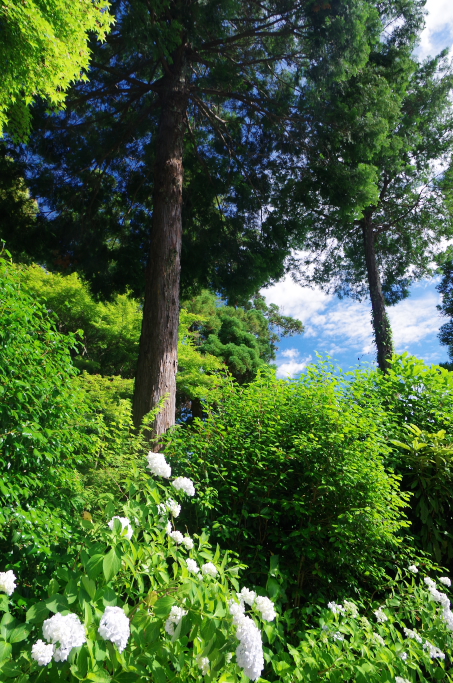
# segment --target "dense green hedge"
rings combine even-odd
[[[236,549],[250,568],[249,580],[258,584],[265,583],[270,562],[282,580],[291,604],[296,605],[315,593],[326,596],[346,589],[350,593],[365,585],[371,587],[382,574],[387,563],[399,553],[400,532],[405,526],[404,509],[409,496],[399,491],[399,477],[386,471],[384,464],[392,452],[383,435],[386,415],[376,396],[367,396],[359,387],[352,398],[346,378],[335,375],[327,364],[310,367],[298,381],[280,381],[271,373],[264,374],[246,388],[232,385],[206,420],[191,427],[177,428],[167,437],[166,452],[174,463],[202,485],[204,492],[191,507],[190,523],[209,527],[215,538]]]

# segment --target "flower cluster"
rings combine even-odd
[[[245,586],[237,596],[243,608],[245,603],[251,607],[255,607],[265,621],[273,621],[277,615],[272,602],[269,598],[262,596],[257,596],[256,592],[248,589]]]
[[[155,476],[160,476],[167,479],[171,477],[171,466],[167,463],[163,454],[161,453],[154,453],[150,451],[147,457],[148,463],[148,467]]]
[[[451,585],[451,581],[449,577],[440,577],[439,580],[439,582],[448,587],[452,586]]]
[[[182,608],[174,605],[171,609],[169,616],[166,621],[165,630],[169,635],[173,636],[175,633],[175,629],[182,619],[188,612]]]
[[[421,636],[414,630],[408,629],[409,628],[404,628],[403,630],[406,637],[406,638],[413,639],[420,644],[424,641],[423,640]]]
[[[445,654],[438,648],[428,641],[426,640],[422,648],[428,650],[428,653],[431,658],[436,659],[440,659],[444,660],[445,658]]]
[[[236,636],[239,642],[236,652],[237,663],[251,680],[255,681],[259,678],[264,667],[264,660],[262,644],[261,633],[252,619],[244,614],[244,606],[231,600],[230,605],[230,612],[233,618],[233,623],[236,627]]]
[[[101,620],[98,632],[103,639],[110,641],[116,645],[120,653],[125,649],[130,635],[130,624],[127,616],[122,608],[114,606],[107,606]]]
[[[218,574],[218,570],[212,562],[208,562],[208,563],[202,565],[201,570],[203,575],[206,575],[214,577]]]
[[[415,574],[419,573],[418,572],[418,567],[417,569],[416,565],[410,565],[408,568],[409,571]]]
[[[277,615],[275,611],[274,606],[272,602],[268,597],[262,596],[258,596],[255,600],[254,604],[256,609],[261,613],[261,617],[266,621],[273,621]]]
[[[450,601],[448,597],[445,593],[440,592],[437,588],[436,583],[429,577],[425,577],[424,582],[428,586],[428,590],[432,598],[437,602],[441,604],[443,608],[443,612],[442,616],[448,628],[453,631],[453,613],[450,608]],[[451,581],[446,577],[442,577],[443,581],[441,582],[445,585],[449,585],[444,581],[446,580]]]
[[[327,604],[328,608],[335,614],[345,613],[345,608],[340,604],[338,604],[332,601]]]
[[[46,644],[43,640],[39,639],[32,647],[31,653],[31,657],[41,666],[47,666],[51,661],[53,656],[54,648],[54,644]]]
[[[169,535],[177,544],[181,544],[183,542],[184,538],[183,534],[180,531],[176,530],[171,532],[170,531]]]
[[[208,658],[206,657],[202,657],[198,659],[198,665],[201,670],[201,672],[203,676],[208,675],[210,667],[210,663]]]
[[[382,611],[383,607],[384,606],[380,606],[379,609],[374,612],[375,615],[378,622],[379,623],[383,623],[387,621],[388,621],[388,616]]]
[[[190,550],[194,548],[194,543],[193,539],[189,536],[185,536],[182,541],[182,545],[184,545],[186,549]]]
[[[175,500],[170,498],[166,501],[165,505],[167,509],[171,514],[174,518],[178,517],[181,511],[181,505],[176,502]]]
[[[11,569],[5,572],[0,572],[0,591],[5,592],[10,597],[14,591],[16,587],[15,580],[16,582],[16,577]]]
[[[186,477],[178,477],[173,480],[172,485],[176,490],[182,491],[192,498],[195,494],[195,489],[192,480]]]
[[[395,683],[411,683],[408,679],[398,676],[396,676],[395,679]]]
[[[252,607],[257,596],[256,592],[252,590],[250,590],[245,587],[242,589],[240,593],[237,593],[237,596],[241,604],[245,603],[251,607]]]
[[[44,638],[52,645],[46,646],[42,640],[38,640],[33,647],[32,652],[32,657],[42,665],[50,663],[52,656],[55,662],[63,662],[67,660],[70,653],[73,648],[82,646],[86,641],[86,631],[85,627],[81,622],[78,616],[72,613],[67,615],[57,613],[50,618],[44,621],[42,629]],[[52,647],[52,653],[49,652]],[[59,643],[59,647],[55,646]]]
[[[189,571],[190,572],[195,574],[199,574],[199,568],[195,560],[189,558],[187,559],[186,560],[186,564]]]
[[[133,534],[133,529],[130,520],[126,517],[114,516],[108,523],[109,528],[113,530],[114,526],[114,521],[115,519],[119,520],[122,526],[122,531],[124,536],[130,540]]]
[[[352,602],[347,600],[344,600],[344,609],[345,613],[354,618],[358,618],[359,614],[359,611],[355,603]]]

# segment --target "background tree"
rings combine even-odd
[[[413,22],[402,32],[394,30],[388,39],[377,43],[365,67],[350,79],[324,87],[323,81],[315,71],[300,104],[304,132],[308,131],[310,146],[303,149],[291,172],[280,199],[293,219],[309,226],[304,251],[295,267],[295,276],[302,284],[315,283],[340,296],[367,297],[371,299],[373,328],[379,368],[386,371],[393,351],[390,326],[385,307],[407,296],[410,282],[433,272],[433,262],[442,262],[441,239],[453,236],[453,222],[445,198],[445,181],[442,177],[442,165],[448,165],[453,149],[452,70],[445,53],[418,65],[411,56],[420,27],[420,18],[414,3]]]
[[[220,386],[227,371],[239,382],[251,381],[260,369],[264,368],[273,360],[280,337],[303,332],[302,322],[288,316],[283,316],[276,305],[267,306],[263,297],[259,295],[242,307],[227,306],[213,294],[206,292],[185,302],[180,312],[178,349],[179,363],[176,380],[177,392],[177,415],[183,418],[203,415],[202,400],[213,397],[216,387]],[[28,266],[10,266],[24,288],[35,300],[45,305],[59,332],[69,336],[77,335],[78,343],[73,346],[71,353],[74,365],[79,369],[92,375],[99,374],[110,379],[112,386],[120,386],[119,396],[131,398],[138,355],[142,310],[141,302],[127,294],[116,294],[111,301],[97,301],[93,296],[88,285],[75,273],[64,275],[49,272],[35,264]]]
[[[304,329],[302,322],[289,316],[283,316],[275,304],[267,305],[262,295],[257,295],[242,307],[226,305],[215,295],[208,291],[204,291],[198,296],[183,302],[183,308],[200,316],[200,320],[193,323],[191,327],[192,336],[200,351],[221,358],[231,373],[239,383],[249,382],[255,377],[259,369],[263,368],[276,358],[277,344],[281,337],[302,333]]]
[[[2,28],[2,38],[0,46],[0,67],[2,76],[0,86],[0,137],[6,127],[9,132],[21,139],[28,136],[31,127],[30,106],[37,96],[44,98],[54,106],[61,107],[65,101],[66,91],[74,80],[86,77],[83,72],[87,69],[90,57],[88,42],[90,34],[94,33],[99,40],[103,40],[113,20],[112,16],[108,13],[109,3],[104,0],[80,0],[76,3],[65,0],[29,0],[26,4],[13,0],[5,0],[0,7],[0,20]]]
[[[191,263],[197,277],[215,280],[247,297],[268,280],[281,276],[292,245],[290,232],[263,226],[262,213],[272,180],[256,166],[259,159],[254,156],[263,131],[285,126],[293,84],[309,60],[314,58],[333,78],[362,64],[368,53],[368,32],[380,32],[377,11],[370,3],[336,1],[322,5],[297,1],[234,2],[166,0],[153,8],[138,0],[114,6],[119,21],[105,45],[97,48],[89,83],[75,87],[66,117],[54,117],[52,137],[46,134],[43,144],[54,167],[49,173],[39,170],[41,179],[51,181],[41,193],[47,206],[62,213],[61,225],[77,226],[77,234],[85,234],[76,259],[107,286],[118,277],[124,288],[131,263],[136,279],[146,262],[144,314],[134,400],[134,412],[136,425],[164,393],[171,395],[155,426],[157,435],[173,423],[178,334],[180,257],[182,248],[183,160],[188,159],[186,183],[190,189],[184,201],[188,223],[184,263]],[[60,259],[74,263],[77,239],[58,246]],[[99,267],[102,262],[111,264],[110,270]],[[69,237],[75,232],[63,229]]]

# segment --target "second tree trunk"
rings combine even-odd
[[[366,214],[361,222],[364,246],[364,250],[372,309],[372,321],[375,341],[377,349],[377,360],[379,368],[384,372],[388,371],[393,353],[393,347],[390,323],[388,318],[376,256],[375,241],[376,237],[373,227],[371,214]]]

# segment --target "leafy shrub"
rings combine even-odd
[[[422,683],[443,680],[452,681],[453,614],[432,596],[441,593],[442,599],[450,604],[444,585],[440,585],[441,592],[413,579],[402,579],[400,569],[396,580],[387,592],[387,596],[383,601],[370,604],[365,608],[350,601],[340,604],[330,603],[330,608],[321,611],[318,627],[307,630],[296,647],[289,645],[272,658],[272,666],[279,679],[285,683],[317,681],[321,680],[336,683],[382,683],[386,682],[407,683],[416,680]],[[272,641],[275,637],[275,630],[271,625],[268,631]]]
[[[263,666],[261,636],[254,621],[275,618],[270,600],[254,604],[246,619],[235,594],[239,591],[238,574],[240,567],[228,553],[213,551],[204,535],[192,539],[172,531],[178,507],[174,498],[185,494],[177,492],[175,480],[170,487],[142,477],[140,485],[131,480],[128,489],[128,499],[122,507],[111,502],[99,517],[83,521],[84,536],[72,551],[71,562],[63,560],[49,583],[47,595],[40,601],[20,594],[27,578],[19,572],[17,579],[19,585],[9,602],[5,595],[1,596],[0,609],[6,611],[1,622],[0,665],[0,680],[6,679],[19,683],[44,681],[86,681],[119,683],[183,681],[220,680],[234,682],[246,679],[242,670],[255,680]],[[76,637],[51,625],[70,614]],[[107,620],[109,609],[111,629],[99,627]],[[253,644],[243,636],[246,631],[253,636]],[[0,591],[6,583],[0,574]],[[236,608],[229,608],[231,599]]]
[[[80,423],[79,401],[83,399],[75,381],[76,372],[72,364],[70,352],[75,343],[74,335],[63,336],[56,331],[53,322],[41,304],[37,303],[21,286],[20,279],[3,257],[0,262],[0,390],[1,504],[4,516],[6,508],[27,504],[27,508],[48,504],[76,507],[80,497],[80,479],[76,470],[89,456],[90,441],[79,427]]]
[[[395,356],[388,374],[374,371],[363,374],[363,379],[368,385],[367,391],[376,394],[381,404],[386,410],[389,426],[392,430],[393,438],[399,438],[405,434],[405,425],[414,424],[421,429],[430,432],[436,432],[444,428],[447,432],[453,430],[453,373],[437,365],[428,365],[424,361],[413,356],[404,354]]]
[[[453,444],[451,436],[447,436],[444,429],[434,433],[423,431],[414,425],[408,425],[406,443],[394,441],[398,454],[398,470],[403,476],[403,486],[413,492],[409,516],[412,523],[411,529],[420,548],[430,553],[436,561],[452,568],[453,564],[453,497],[452,493],[453,483]]]
[[[166,451],[177,465],[202,486],[204,492],[190,508],[186,518],[199,528],[208,527],[214,538],[235,548],[249,568],[248,580],[258,585],[265,584],[270,560],[278,567],[278,576],[284,579],[287,599],[296,606],[315,593],[324,595],[357,590],[359,585],[372,587],[398,552],[398,532],[407,525],[402,512],[409,496],[399,492],[399,478],[385,471],[384,460],[391,453],[384,437],[385,415],[376,401],[365,402],[359,391],[353,401],[349,395],[346,378],[335,375],[327,365],[312,366],[298,381],[279,381],[271,373],[261,376],[246,388],[232,384],[225,392],[215,411],[211,409],[206,420],[187,427],[176,428],[166,439]],[[277,594],[281,589],[271,581],[267,586]]]
[[[377,371],[355,373],[349,387],[351,398],[368,403],[379,403],[385,412],[384,435],[391,450],[387,453],[385,462],[387,469],[402,477],[401,488],[412,493],[408,514],[411,524],[409,532],[418,548],[433,555],[434,559],[442,565],[453,570],[453,559],[452,514],[453,506],[451,458],[451,444],[453,437],[453,373],[439,366],[430,366],[419,359],[405,354],[401,356],[395,356],[388,374]]]

